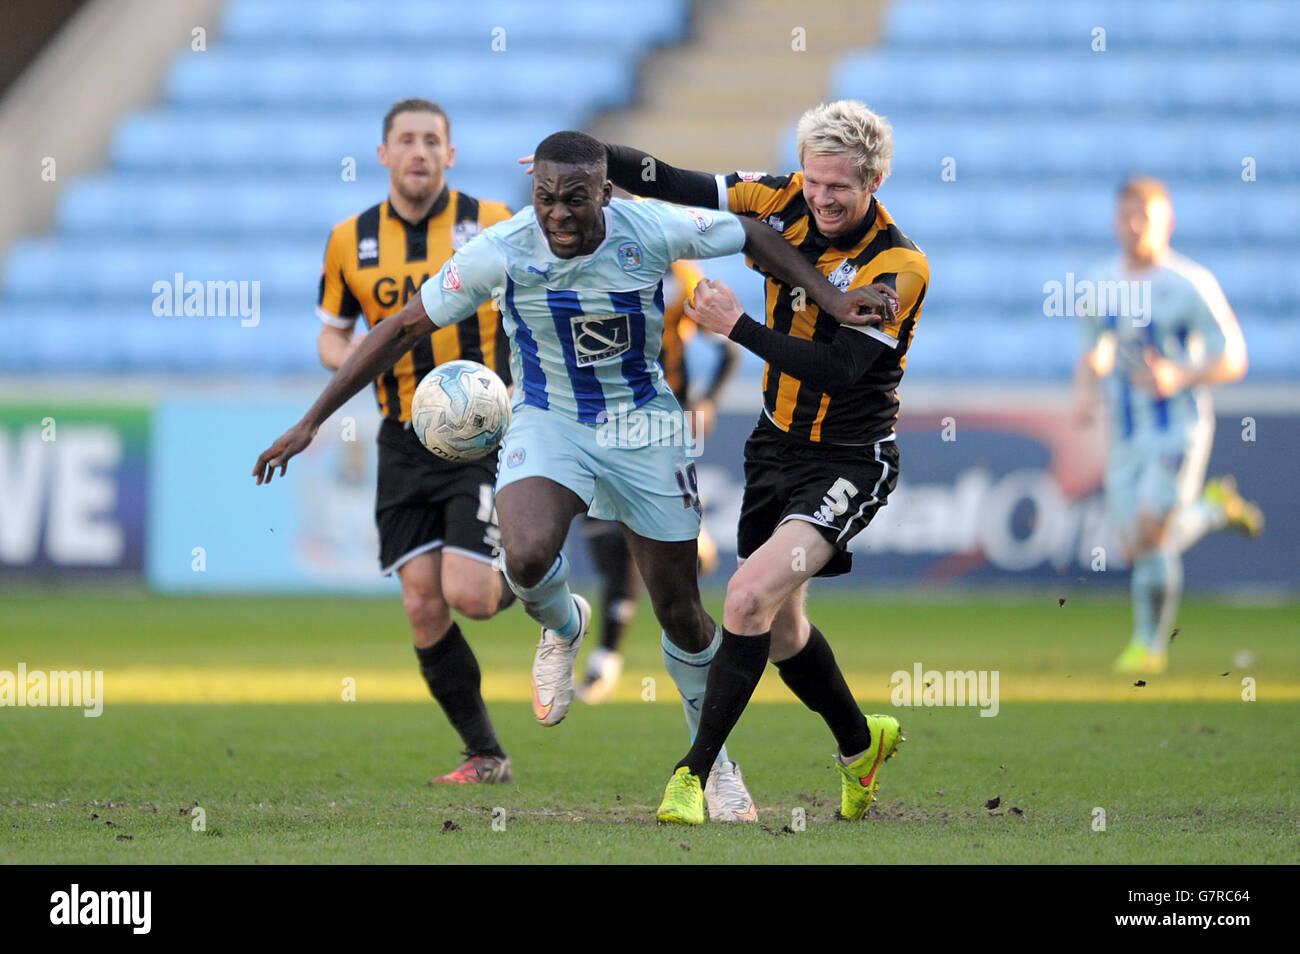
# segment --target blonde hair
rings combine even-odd
[[[797,152],[802,166],[807,151],[817,155],[849,155],[853,160],[864,185],[869,185],[878,174],[884,179],[888,177],[893,153],[893,130],[889,122],[859,101],[841,100],[812,108],[804,113],[797,126]]]

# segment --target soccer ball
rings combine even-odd
[[[484,365],[468,360],[454,360],[438,366],[421,380],[412,398],[412,426],[421,443],[436,456],[451,461],[472,461],[483,457],[496,450],[510,422],[511,414],[507,389],[500,377]]]

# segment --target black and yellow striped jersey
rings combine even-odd
[[[779,176],[739,172],[719,178],[725,184],[726,210],[758,218],[777,230],[842,291],[884,282],[898,294],[898,311],[879,327],[865,330],[890,348],[855,384],[833,397],[767,365],[763,377],[764,411],[771,421],[789,436],[811,442],[848,445],[872,444],[891,434],[899,411],[896,389],[905,368],[906,356],[929,282],[928,264],[924,254],[899,229],[883,206],[873,198],[862,225],[851,234],[832,240],[819,233],[803,195],[803,172]],[[765,276],[766,326],[782,333],[823,343],[834,339],[839,323],[821,311],[811,299],[794,292],[749,260],[750,266]]]
[[[511,212],[503,203],[479,200],[445,187],[423,221],[409,224],[396,213],[387,200],[335,226],[328,241],[320,282],[317,313],[323,323],[348,330],[361,315],[369,328],[401,310],[431,274],[436,274],[448,258],[481,230],[511,217]],[[417,383],[439,363],[462,358],[485,364],[510,384],[508,341],[492,301],[480,306],[477,317],[430,333],[375,381],[375,391],[384,420],[405,421],[410,419],[410,403]]]

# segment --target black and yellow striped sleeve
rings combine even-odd
[[[720,199],[725,200],[718,207],[724,210],[764,218],[785,208],[792,196],[802,190],[802,182],[796,182],[796,174],[773,176],[763,172],[750,172],[739,171],[717,177]]]
[[[348,252],[343,247],[347,242],[345,237],[349,230],[342,226],[334,229],[327,243],[320,280],[318,295],[317,315],[325,325],[350,331],[361,312],[360,303],[348,286],[344,269]],[[355,247],[352,253],[355,258]]]

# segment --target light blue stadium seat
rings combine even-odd
[[[495,29],[502,29],[506,53],[539,49],[550,51],[576,45],[601,45],[630,55],[680,34],[686,25],[687,4],[679,0],[658,0],[654,3],[612,4],[598,0],[570,0],[561,6],[521,0],[474,5],[447,0],[401,0],[385,2],[381,9],[348,0],[321,0],[304,7],[279,0],[237,0],[225,8],[220,35],[225,44],[275,48],[304,43],[329,43],[354,48],[368,44],[389,49],[398,43],[435,51],[480,43],[489,50]]]
[[[168,236],[179,239],[200,236],[223,240],[249,235],[260,239],[319,240],[322,246],[331,227],[387,197],[387,180],[376,175],[351,183],[339,179],[318,181],[235,178],[183,178],[109,175],[83,178],[70,186],[60,200],[56,222],[65,234],[83,236]],[[456,168],[448,177],[449,186],[476,198],[501,200],[517,210],[526,200],[527,181],[516,169],[514,187],[507,195],[501,176],[473,176]]]
[[[994,56],[971,52],[883,50],[848,57],[832,74],[831,89],[835,97],[864,99],[882,112],[924,110],[955,114],[977,109],[999,117],[1020,110],[1038,110],[1047,115],[1131,110],[1138,106],[1169,115],[1210,108],[1241,116],[1296,110],[1300,105],[1300,60],[1286,53],[1248,57],[1215,52],[1197,56],[1194,70],[1185,55],[1166,53],[1091,53],[1087,48],[1049,54],[1019,53]]]
[[[310,108],[332,110],[366,108],[372,110],[415,95],[438,101],[455,120],[456,113],[472,106],[490,110],[505,106],[547,108],[560,107],[588,109],[609,107],[628,101],[634,90],[636,63],[614,51],[599,46],[581,49],[569,58],[543,52],[519,52],[496,56],[488,49],[475,53],[451,50],[431,57],[427,71],[411,68],[420,62],[418,49],[409,56],[394,56],[389,49],[328,54],[313,50],[282,50],[275,55],[243,49],[217,49],[175,60],[166,80],[165,100],[174,107]]]
[[[1058,49],[1081,46],[1091,49],[1094,28],[1105,28],[1107,51],[1172,47],[1182,50],[1240,48],[1285,50],[1300,48],[1300,8],[1290,0],[1243,0],[1228,7],[1213,3],[1188,4],[1182,0],[1056,0],[1048,5],[1030,0],[996,0],[974,3],[964,0],[911,0],[890,4],[886,13],[885,40],[890,48],[933,48]]]
[[[250,173],[282,175],[311,169],[339,181],[344,157],[354,157],[358,171],[376,172],[386,178],[374,151],[382,135],[382,112],[350,112],[337,115],[224,110],[192,113],[161,111],[134,114],[117,127],[109,153],[118,170],[161,172],[186,175],[217,170],[246,176]],[[491,168],[505,170],[514,177],[521,171],[514,160],[528,153],[548,134],[578,124],[576,114],[560,110],[506,111],[459,120],[452,113],[452,141],[457,149],[457,169]]]

